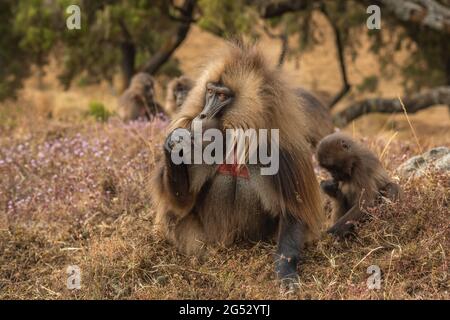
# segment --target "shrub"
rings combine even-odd
[[[88,115],[94,117],[96,120],[101,121],[106,121],[111,115],[111,114],[105,107],[103,103],[97,101],[93,101],[89,103],[89,106]]]

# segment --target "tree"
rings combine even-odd
[[[64,32],[62,38],[64,44],[67,48],[65,57],[66,71],[62,78],[67,85],[74,77],[82,71],[87,71],[90,77],[111,78],[117,71],[118,66],[123,77],[124,88],[128,85],[132,75],[138,70],[154,74],[160,70],[161,66],[169,60],[174,52],[186,37],[193,19],[196,0],[184,0],[179,7],[172,2],[164,0],[118,1],[104,0],[100,1],[82,1],[85,24],[82,29],[84,30],[80,35]]]
[[[357,53],[359,33],[366,32],[369,36],[372,52],[378,55],[383,72],[388,74],[399,73],[404,77],[403,85],[407,95],[404,99],[406,109],[410,112],[439,104],[448,104],[448,89],[450,85],[450,1],[418,0],[403,1],[387,0],[372,1],[368,0],[339,1],[279,0],[251,0],[247,2],[256,8],[261,18],[278,23],[285,20],[292,25],[297,25],[297,29],[291,34],[298,34],[300,39],[300,51],[320,43],[314,36],[314,29],[311,17],[313,11],[319,12],[325,16],[333,30],[343,86],[328,107],[332,108],[352,88],[363,90],[374,90],[377,85],[377,78],[372,75],[359,84],[350,84],[347,79],[344,52],[349,52],[353,58]],[[398,99],[368,99],[357,103],[335,116],[335,122],[341,126],[358,117],[371,112],[395,113],[404,111],[398,108]],[[365,28],[367,16],[365,8],[373,4],[380,5],[382,12],[382,32]],[[402,66],[393,65],[393,54],[407,44],[411,54],[409,58]]]
[[[336,125],[342,127],[361,116],[370,113],[386,113],[390,114],[395,113],[402,113],[406,111],[408,114],[412,114],[429,107],[440,104],[450,105],[450,87],[446,86],[442,86],[428,90],[427,91],[406,96],[401,99],[397,98],[386,99],[378,98],[368,99],[356,102],[334,116],[334,121]],[[405,111],[403,108],[404,105]]]
[[[13,96],[17,89],[20,88],[23,79],[29,74],[30,66],[33,62],[37,62],[44,56],[31,54],[24,45],[25,40],[33,47],[35,52],[41,52],[42,47],[49,46],[49,41],[45,41],[46,37],[46,30],[40,30],[36,27],[29,31],[29,36],[25,37],[15,22],[16,22],[17,3],[13,0],[0,1],[0,32],[2,36],[0,38],[0,100]],[[31,38],[35,40],[31,42]]]
[[[0,71],[0,81],[3,85],[0,89],[0,98],[10,95],[20,84],[32,64],[43,66],[50,54],[54,54],[57,60],[62,66],[61,80],[67,89],[76,76],[85,75],[91,82],[103,79],[111,80],[118,71],[122,74],[124,88],[127,86],[133,74],[139,70],[155,74],[169,60],[176,49],[184,40],[194,19],[196,0],[183,0],[176,3],[164,0],[100,0],[96,1],[82,0],[18,0],[18,1],[1,1],[1,13],[0,30],[4,29],[0,54],[2,60],[7,68]],[[73,3],[81,8],[81,30],[70,30],[66,29],[66,8]],[[12,32],[8,29],[13,26]],[[17,64],[21,65],[20,71]]]

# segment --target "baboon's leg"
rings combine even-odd
[[[174,227],[172,231],[173,235],[174,242],[179,251],[185,254],[190,255],[195,255],[199,256],[203,251],[204,247],[205,237],[203,227],[198,217],[192,214],[189,214],[180,220]]]
[[[302,223],[297,218],[287,215],[280,218],[277,253],[276,260],[276,273],[280,279],[287,279],[296,281],[297,277],[297,265],[300,259],[301,252],[304,246],[305,240],[305,233],[306,229]]]

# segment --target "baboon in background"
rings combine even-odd
[[[361,219],[364,215],[367,208],[376,205],[382,196],[391,200],[395,200],[399,198],[401,193],[400,187],[390,179],[387,173],[381,164],[377,156],[364,146],[354,141],[349,137],[342,133],[334,133],[324,138],[318,145],[317,156],[320,165],[331,173],[333,179],[321,181],[321,189],[333,199],[333,211],[332,216],[334,225],[327,231],[339,237],[344,237],[353,231],[354,223]]]
[[[164,112],[161,106],[154,100],[154,82],[153,77],[146,73],[140,72],[133,76],[129,86],[119,98],[118,105],[118,113],[122,120],[126,121],[135,120],[139,118],[143,118],[150,119],[151,117]]]
[[[194,85],[194,81],[186,76],[181,76],[170,81],[167,87],[166,103],[165,108],[168,114],[172,115],[176,113],[184,102],[189,92]]]
[[[330,113],[328,109],[311,93],[301,88],[297,88],[296,93],[300,100],[300,105],[306,115],[307,119],[307,123],[306,123],[308,130],[306,136],[307,140],[314,150],[317,145],[322,138],[334,132],[334,126],[332,118]]]
[[[260,175],[261,165],[247,164],[237,168],[232,165],[201,165],[174,164],[170,158],[174,145],[171,130],[164,146],[164,159],[160,162],[153,181],[155,193],[154,197],[157,209],[156,228],[183,253],[198,254],[203,251],[203,244],[220,244],[229,245],[238,240],[268,240],[277,235],[277,251],[276,270],[278,277],[291,284],[297,280],[297,267],[305,240],[309,233],[318,234],[323,220],[320,191],[313,168],[310,148],[306,140],[307,126],[307,116],[298,105],[298,96],[283,78],[280,70],[269,67],[258,47],[238,43],[228,44],[205,70],[190,93],[181,110],[172,121],[170,129],[183,128],[190,129],[193,120],[203,121],[206,127],[215,127],[223,131],[228,128],[279,129],[279,169],[276,175]]]

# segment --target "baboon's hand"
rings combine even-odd
[[[327,233],[331,234],[336,237],[340,239],[342,239],[350,237],[354,235],[355,233],[355,225],[352,221],[347,221],[347,223],[339,224],[335,224],[334,226],[327,230]]]
[[[164,149],[165,155],[169,157],[170,158],[172,150],[176,147],[174,146],[180,145],[184,143],[191,143],[190,140],[192,138],[189,138],[189,142],[185,141],[184,140],[183,136],[174,134],[177,129],[176,129],[170,133],[167,137],[164,143]]]
[[[280,289],[283,294],[287,294],[295,292],[299,286],[299,281],[297,273],[296,266],[295,266],[284,258],[280,258],[277,262],[276,270],[277,276],[280,281]]]
[[[287,295],[295,293],[300,287],[300,285],[297,275],[295,278],[291,277],[282,279],[280,281],[280,292],[283,294]]]
[[[392,201],[397,201],[401,196],[401,190],[399,185],[393,182],[389,182],[380,192],[382,196]]]
[[[170,155],[175,145],[175,141],[173,141],[172,136],[173,132],[171,132],[166,138],[164,144],[164,149],[165,153]]]
[[[333,179],[329,180],[327,180],[321,181],[320,186],[323,191],[328,195],[332,197],[336,197],[337,194],[339,189],[338,188],[338,182]]]
[[[296,259],[289,259],[285,257],[281,256],[276,262],[276,271],[277,277],[280,281],[281,289],[283,293],[291,293],[295,291],[299,286],[299,281],[297,271],[297,263]]]

